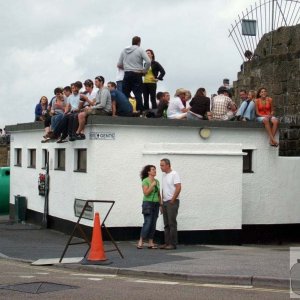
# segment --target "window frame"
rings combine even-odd
[[[48,150],[46,149],[42,149],[42,164],[41,169],[46,169],[46,165],[47,155]]]
[[[28,149],[28,163],[27,167],[30,168],[34,168],[35,170],[36,166],[36,153],[37,153],[36,149],[32,148]]]
[[[247,155],[243,155],[243,173],[254,173],[253,168],[253,149],[243,149],[242,151],[243,153],[247,153]],[[248,167],[245,166],[248,165]]]
[[[55,150],[55,166],[54,170],[63,171],[67,170],[66,169],[66,149],[64,148],[58,148],[56,149]],[[61,155],[63,154],[63,160],[61,156]],[[63,162],[63,166],[62,164]]]
[[[74,162],[74,172],[87,173],[87,149],[85,148],[77,148],[79,149],[75,149]],[[80,168],[81,166],[81,164],[85,164],[84,168]]]
[[[18,167],[22,167],[22,148],[15,148],[14,151],[14,166]]]

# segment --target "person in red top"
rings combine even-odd
[[[266,88],[263,87],[258,90],[257,95],[257,99],[255,100],[256,116],[257,116],[256,120],[263,123],[270,139],[270,146],[276,147],[280,144],[276,141],[275,137],[278,127],[279,122],[277,118],[275,117],[274,116],[274,111],[272,98],[268,97]]]

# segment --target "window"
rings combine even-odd
[[[85,149],[76,149],[75,152],[75,170],[73,171],[80,172],[86,172],[87,170],[87,150]]]
[[[14,163],[15,166],[17,166],[21,167],[22,165],[22,149],[20,148],[15,148]]]
[[[46,168],[47,156],[48,150],[44,149],[42,151],[42,169],[45,169]]]
[[[29,149],[28,152],[28,168],[36,168],[36,149]]]
[[[247,154],[243,156],[243,173],[253,173],[252,166],[252,156],[253,150],[243,150],[244,154],[245,153]]]
[[[55,158],[55,170],[60,170],[64,171],[65,169],[65,149],[56,149],[55,152],[56,153]]]

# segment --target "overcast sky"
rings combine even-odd
[[[145,49],[150,48],[154,50],[157,59],[167,71],[164,81],[158,83],[158,91],[168,91],[173,95],[176,89],[181,87],[191,90],[193,95],[198,87],[206,87],[208,94],[215,93],[224,78],[229,78],[231,82],[236,79],[242,60],[232,40],[228,36],[228,30],[238,14],[253,5],[255,0],[131,0],[16,0],[10,1],[0,0],[0,36],[1,40],[0,49],[1,64],[0,71],[0,126],[34,121],[34,107],[43,95],[52,98],[54,87],[67,85],[77,80],[93,79],[98,75],[103,75],[107,81],[114,81],[116,76],[116,64],[123,48],[131,44],[131,39],[135,34],[142,38],[141,48]]]

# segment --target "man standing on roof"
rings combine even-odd
[[[151,62],[148,56],[144,50],[140,46],[141,42],[141,38],[137,36],[132,38],[132,46],[127,47],[123,50],[121,54],[118,62],[117,67],[124,70],[123,88],[123,92],[129,99],[131,90],[135,96],[137,103],[137,110],[141,112],[144,110],[142,98],[143,87],[143,83],[142,76],[146,73],[150,66]]]

